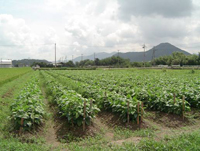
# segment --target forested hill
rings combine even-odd
[[[190,55],[191,54],[169,43],[162,43],[154,47],[155,51],[155,58],[157,58],[163,56],[167,56],[172,55],[173,52],[180,52],[186,55]],[[135,52],[119,53],[119,56],[125,59],[130,59],[131,62],[142,62],[144,59],[144,52],[142,51],[143,52],[139,51],[141,52]],[[102,59],[108,58],[112,56],[118,56],[118,53],[116,52],[109,53],[103,52],[99,53],[97,53],[95,54],[95,58]],[[145,57],[146,55],[145,60],[147,61],[151,61],[152,59],[153,52],[153,48],[149,49],[151,50],[146,50]],[[94,60],[94,54],[90,54],[92,55],[84,56],[83,54],[83,60],[89,59],[90,60]],[[75,57],[74,62],[78,62],[82,60],[81,57],[82,56],[80,56],[76,58]]]
[[[109,53],[103,52],[99,52],[101,53],[96,53],[95,56],[95,58],[102,59],[104,59],[112,56],[117,53],[115,52]],[[84,60],[89,59],[90,60],[94,60],[94,54],[90,54],[92,55],[85,56],[83,55],[81,59],[81,56],[78,57],[74,59],[74,62],[78,62],[82,60],[83,59]]]
[[[153,53],[153,49],[155,49],[155,58],[157,58],[163,56],[168,56],[172,54],[174,52],[181,52],[186,55],[190,55],[191,54],[177,47],[172,45],[169,43],[162,43],[158,45],[151,49],[147,51],[146,50],[145,57],[145,61],[151,61],[152,59]],[[120,58],[121,57],[125,59],[130,59],[131,62],[142,62],[144,59],[144,52],[129,52],[125,53],[119,53]],[[116,57],[118,54],[115,54]]]
[[[33,64],[35,62],[40,63],[38,62],[50,63],[50,62],[46,60],[32,59],[24,59],[20,60],[13,60],[13,66],[17,67],[18,66],[29,66]]]

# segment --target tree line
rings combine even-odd
[[[192,54],[194,55],[186,55],[180,52],[173,52],[173,54],[169,56],[164,56],[157,58],[152,61],[152,65],[161,65],[159,64],[171,66],[172,65],[181,65],[179,66],[188,65],[200,65],[200,52],[198,55]]]
[[[130,60],[129,59],[125,59],[118,56],[113,56],[108,58],[102,59],[101,60],[97,58],[94,60],[88,60],[90,59],[83,60],[79,62],[75,62],[75,64],[73,61],[63,62],[58,63],[57,66],[66,67],[83,67],[98,66],[117,67],[122,68],[137,67],[141,67],[145,66],[146,67],[150,67],[160,65],[169,65],[167,66],[176,65],[181,65],[179,66],[188,65],[200,65],[200,52],[198,55],[192,54],[194,55],[186,55],[180,52],[173,52],[173,54],[169,56],[164,56],[156,58],[151,61],[147,62],[146,61],[144,66],[144,62],[130,62]],[[49,64],[44,62],[35,62],[31,65],[34,66],[38,65],[41,67],[54,67],[53,64]]]

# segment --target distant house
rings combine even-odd
[[[12,60],[0,60],[0,68],[12,68]]]
[[[58,67],[62,67],[63,63],[62,62],[60,63],[56,63],[57,68]],[[53,66],[55,66],[55,63],[53,63]]]
[[[37,67],[35,68],[40,69],[40,66],[38,65],[35,66]]]
[[[40,69],[40,66],[38,65],[34,66],[31,68],[34,70]]]

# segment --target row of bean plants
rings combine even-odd
[[[53,78],[49,75],[41,71],[41,73],[43,76],[45,80],[45,83],[48,94],[50,94],[52,97],[52,101],[57,104],[58,108],[59,108],[59,112],[61,115],[62,116],[67,118],[69,124],[81,126],[84,120],[85,120],[86,123],[86,124],[90,124],[91,121],[100,110],[99,109],[95,104],[93,104],[95,101],[96,100],[92,99],[92,106],[91,103],[91,98],[88,99],[83,97],[75,91],[74,90],[70,90],[63,86],[59,83]],[[86,102],[85,113],[85,119],[84,118],[84,101]]]
[[[123,95],[118,94],[115,92],[110,91],[106,91],[98,86],[93,85],[78,81],[73,80],[69,78],[63,76],[51,71],[52,72],[46,72],[51,75],[55,78],[59,80],[60,78],[60,82],[64,83],[66,86],[70,86],[70,88],[75,90],[82,94],[86,97],[90,97],[95,98],[100,109],[108,109],[112,111],[112,112],[119,113],[120,116],[123,120],[125,123],[127,120],[127,113],[129,112],[130,117],[130,121],[136,121],[137,116],[138,116],[142,116],[140,114],[138,115],[137,110],[137,105],[139,101],[135,98],[131,97],[130,95],[127,97]]]
[[[43,100],[42,94],[39,86],[39,82],[37,77],[33,77],[26,85],[25,88],[21,91],[19,96],[16,98],[15,102],[11,105],[10,110],[11,108],[11,115],[10,117],[12,121],[14,121],[16,128],[20,128],[18,127],[22,126],[25,128],[23,129],[30,129],[34,126],[36,125],[40,125],[42,122],[45,114]],[[23,118],[23,125],[22,125],[21,125],[21,121]]]
[[[181,114],[183,108],[182,99],[184,94],[186,100],[184,106],[185,111],[189,111],[190,107],[199,107],[200,103],[199,87],[197,78],[192,79],[183,78],[179,79],[176,74],[176,78],[172,78],[164,73],[159,74],[155,73],[152,73],[141,76],[141,73],[137,72],[133,78],[131,73],[125,72],[126,76],[115,76],[120,74],[120,72],[115,73],[110,71],[101,73],[96,72],[88,72],[78,71],[74,72],[72,71],[68,72],[62,71],[57,72],[57,74],[61,74],[66,76],[74,80],[80,81],[84,81],[90,84],[101,86],[105,89],[112,91],[114,91],[119,94],[127,96],[130,95],[133,97],[144,102],[147,108],[152,110],[156,110],[170,113]],[[176,97],[174,102],[174,93]],[[96,76],[95,73],[99,73]]]

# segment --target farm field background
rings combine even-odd
[[[166,70],[130,69],[122,70],[118,69],[92,70],[91,71],[83,70],[72,71],[68,70],[55,70],[33,71],[29,68],[20,68],[18,69],[0,69],[0,118],[1,122],[0,127],[0,150],[200,150],[199,144],[200,144],[200,74],[200,70]],[[136,124],[139,120],[140,124]]]
[[[30,71],[32,70],[29,68],[18,68],[20,69],[14,68],[10,68],[12,69],[6,68],[0,68],[0,85],[2,85],[7,82],[11,81],[17,78]]]

